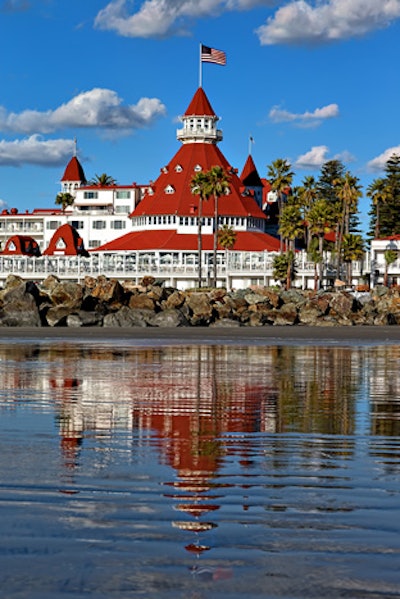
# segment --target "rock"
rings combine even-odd
[[[17,284],[17,279],[13,279],[12,283],[3,291],[3,306],[0,312],[0,326],[6,327],[13,326],[41,327],[42,323],[37,302],[39,295],[39,291],[35,284],[31,282]]]
[[[156,306],[154,300],[149,297],[146,293],[136,295],[132,295],[129,300],[128,306],[132,309],[146,309],[154,311]]]
[[[188,326],[189,324],[183,313],[178,309],[169,309],[163,311],[156,314],[150,319],[148,321],[149,326],[158,327],[169,327],[173,328],[183,326]]]
[[[98,276],[96,286],[90,291],[90,295],[96,298],[100,301],[108,304],[117,303],[121,302],[124,296],[124,290],[121,284],[115,279],[110,279],[110,280],[105,277],[99,277]]]
[[[83,289],[81,285],[71,282],[55,282],[47,291],[47,295],[54,306],[65,306],[71,309],[81,308],[83,293]]]
[[[148,326],[148,323],[154,315],[154,312],[150,310],[131,309],[125,305],[121,309],[116,312],[106,315],[103,320],[103,327],[144,327]]]
[[[184,304],[186,297],[185,293],[181,291],[175,290],[162,302],[162,308],[167,310],[170,309],[175,308],[179,308]]]
[[[310,303],[312,304],[304,303],[300,308],[298,314],[299,321],[301,324],[314,325],[323,315],[319,307],[318,303]]]
[[[81,310],[79,311],[68,315],[66,319],[66,325],[69,327],[81,327],[102,326],[103,322],[103,316],[97,312],[93,311],[89,312]]]
[[[273,325],[284,325],[284,326],[297,324],[298,318],[298,313],[296,305],[293,303],[285,303],[280,309],[276,311],[276,317]]]
[[[43,311],[43,317],[48,326],[53,327],[66,326],[67,318],[71,311],[68,307],[64,306],[55,306]]]
[[[207,292],[193,292],[195,293],[190,293],[186,300],[186,304],[189,308],[191,314],[190,323],[195,326],[200,325],[209,325],[212,320],[213,311]]]

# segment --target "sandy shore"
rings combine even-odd
[[[151,341],[167,343],[197,343],[201,342],[212,343],[246,343],[263,342],[286,343],[308,343],[312,342],[321,343],[349,343],[353,344],[362,343],[400,343],[400,326],[325,327],[289,326],[251,327],[229,328],[208,327],[148,328],[111,328],[95,327],[73,328],[64,327],[54,328],[42,328],[8,327],[0,328],[0,341],[21,340],[34,340],[41,341],[63,339],[82,341],[100,341],[124,340],[130,343],[137,341]]]

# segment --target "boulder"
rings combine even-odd
[[[21,283],[18,284],[15,278],[12,284],[8,286],[3,290],[2,295],[3,306],[0,310],[0,326],[5,327],[17,326],[40,327],[42,324],[38,306],[39,291],[35,284],[31,282]]]
[[[148,323],[154,315],[154,311],[142,309],[132,309],[127,306],[123,306],[119,311],[105,315],[103,321],[103,326],[106,327],[144,327],[148,326]]]
[[[188,326],[189,324],[182,311],[178,309],[169,309],[158,313],[148,320],[149,326],[156,327],[167,327],[174,328],[184,326]]]
[[[191,324],[196,326],[199,325],[209,325],[212,320],[213,314],[213,309],[209,298],[207,292],[194,292],[190,293],[186,299],[186,304],[188,307],[191,315],[190,322]]]

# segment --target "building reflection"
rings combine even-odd
[[[14,409],[18,403],[27,402],[44,411],[54,411],[60,438],[60,449],[65,471],[66,488],[73,489],[73,472],[79,467],[86,439],[93,436],[105,443],[118,431],[124,430],[127,445],[133,452],[140,445],[151,444],[157,448],[160,462],[172,468],[175,476],[164,484],[164,495],[171,503],[174,512],[173,525],[188,536],[185,546],[188,551],[199,554],[210,549],[208,538],[216,524],[212,516],[220,509],[226,483],[219,473],[228,459],[237,460],[244,469],[251,468],[254,437],[248,433],[264,434],[265,458],[277,469],[284,451],[284,433],[315,433],[322,437],[318,446],[302,447],[303,457],[313,463],[324,462],[328,449],[332,447],[331,436],[351,437],[356,431],[358,400],[363,393],[369,403],[371,435],[399,435],[400,376],[397,366],[400,356],[400,348],[391,346],[375,348],[304,346],[192,346],[125,348],[86,346],[74,343],[39,343],[28,345],[0,346],[0,377],[3,393],[0,398],[0,410]],[[353,443],[342,439],[334,455],[353,451]]]

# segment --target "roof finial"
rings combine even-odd
[[[76,157],[77,157],[77,139],[78,138],[74,137],[74,151],[73,156]]]
[[[250,135],[249,138],[249,155],[251,155],[252,149],[252,144],[256,143],[254,142],[254,138]]]

